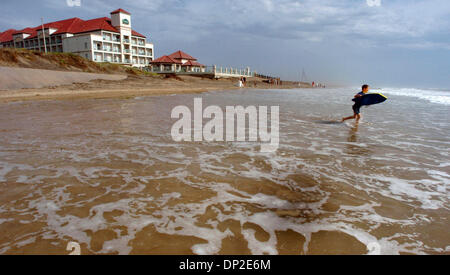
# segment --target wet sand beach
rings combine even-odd
[[[19,96],[14,99],[25,101],[12,102],[10,97],[0,104],[0,254],[67,254],[67,242],[79,242],[82,254],[366,254],[371,250],[383,254],[450,254],[449,218],[450,160],[450,125],[447,117],[449,105],[424,99],[386,92],[390,100],[385,104],[363,109],[363,120],[360,124],[335,122],[351,112],[353,89],[233,90],[195,94],[164,95],[163,85],[154,88],[155,97],[138,80],[129,93],[113,98],[97,99],[103,97],[101,93],[75,100],[57,100],[41,91],[43,100],[27,101],[32,95]],[[260,153],[260,143],[242,142],[173,142],[170,132],[174,122],[170,111],[179,104],[192,108],[195,97],[202,97],[205,106],[280,106],[280,149],[273,153]],[[114,85],[100,81],[55,88],[55,92],[96,89],[96,84],[108,89]],[[119,94],[128,85],[126,80],[114,91]],[[327,97],[334,104],[324,104],[322,97]],[[181,85],[182,81],[170,80],[171,85]]]

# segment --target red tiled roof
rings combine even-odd
[[[17,32],[16,31],[15,29],[10,29],[8,30],[0,33],[0,43],[9,41],[13,40],[13,33]]]
[[[19,31],[17,31],[12,35],[24,33],[31,35],[26,38],[26,39],[36,37],[37,33],[37,28],[27,28]]]
[[[121,12],[126,14],[131,15],[130,13],[122,9],[118,9],[110,13],[113,14],[120,13]]]
[[[32,34],[34,33],[34,29],[30,28],[25,28],[25,29],[19,31],[15,31],[15,32],[11,34],[13,35],[26,33],[24,34]]]
[[[57,30],[54,34],[72,33],[76,33],[74,28],[85,21],[78,18],[72,18],[59,21],[44,24],[44,29],[48,29],[50,28],[57,29]],[[37,36],[37,31],[41,30],[42,29],[42,25],[40,25],[36,27],[35,26],[33,35],[28,38],[33,38]]]
[[[104,18],[100,18],[84,21],[74,25],[71,29],[71,33],[81,33],[94,31],[99,30],[104,30],[117,33],[119,32],[116,28],[111,25],[111,19],[110,19],[106,17],[102,17]],[[58,32],[59,34],[59,29]]]
[[[145,38],[145,36],[133,30],[132,31],[132,35],[135,36],[141,37]]]
[[[53,34],[73,33],[77,33],[76,28],[80,23],[87,22],[77,18],[70,18],[72,19],[68,19],[49,23],[44,24],[44,29],[53,28],[58,30]],[[17,34],[20,33],[27,33],[31,35],[25,39],[29,39],[34,38],[37,36],[37,31],[41,30],[43,25],[39,25],[39,26],[32,28],[28,28],[14,32]],[[4,42],[6,41],[2,41],[0,42]]]
[[[182,65],[184,66],[193,66],[204,67],[206,66],[195,61],[190,60],[188,61],[187,62]]]
[[[168,55],[172,58],[177,59],[181,59],[192,60],[196,61],[197,59],[191,56],[186,53],[181,51],[178,51],[174,53],[170,55]]]
[[[78,18],[74,18],[48,23],[44,24],[44,29],[53,28],[58,30],[52,35],[59,34],[70,33],[74,34],[90,32],[99,30],[103,30],[118,33],[120,32],[116,28],[112,26],[111,19],[106,17],[88,20],[83,20]],[[13,39],[12,34],[27,33],[31,35],[25,39],[35,38],[37,35],[37,31],[42,30],[42,25],[38,26],[33,28],[27,28],[19,31],[11,29],[0,34],[0,43],[3,42],[12,41]],[[145,38],[145,36],[133,30],[132,31],[132,35],[141,37]]]
[[[132,35],[134,36],[143,37],[141,38],[146,38],[146,36],[139,33],[133,30],[132,31]]]
[[[182,62],[174,59],[169,56],[163,56],[159,58],[151,62],[151,63],[156,64],[161,64],[163,63],[168,64],[182,64]]]

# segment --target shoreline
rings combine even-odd
[[[126,99],[141,96],[150,96],[193,93],[202,93],[212,91],[222,91],[239,89],[238,84],[238,78],[229,78],[211,79],[210,76],[166,75],[157,74],[115,64],[91,62],[81,57],[71,54],[45,54],[28,50],[6,49],[0,49],[0,103],[23,101],[48,100],[99,99],[112,98],[121,98]],[[245,89],[277,89],[310,88],[309,84],[296,82],[284,81],[280,85],[270,84],[268,80],[261,77],[248,77]]]
[[[222,79],[216,80],[187,76],[183,76],[172,78],[162,78],[148,77],[130,76],[123,80],[94,80],[84,83],[77,83],[52,87],[25,89],[5,90],[0,91],[0,103],[4,103],[26,101],[49,100],[66,100],[89,99],[107,99],[112,98],[127,99],[142,96],[155,96],[179,94],[189,94],[202,93],[214,91],[222,91],[244,89],[289,89],[302,88],[294,85],[272,85],[265,83],[260,79],[249,79],[247,87],[241,88],[237,87],[237,79]]]

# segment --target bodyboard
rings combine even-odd
[[[362,106],[366,106],[373,105],[385,102],[387,99],[387,97],[379,93],[374,93],[372,94],[367,94],[359,98],[354,98],[353,101],[360,104]]]

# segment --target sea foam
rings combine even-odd
[[[402,96],[414,97],[434,103],[439,104],[450,105],[450,91],[438,90],[419,89],[409,88],[398,88],[400,89],[392,88],[383,88],[382,93],[393,95]]]

